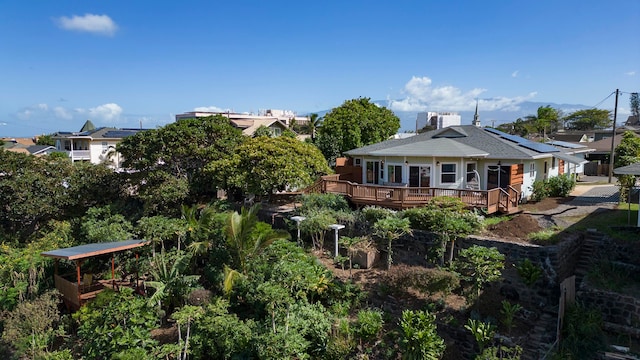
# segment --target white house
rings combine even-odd
[[[55,147],[57,151],[66,152],[72,161],[87,161],[96,164],[104,163],[115,169],[119,169],[122,161],[121,155],[115,151],[118,143],[123,139],[136,133],[143,129],[121,129],[105,127],[95,128],[91,121],[87,121],[79,132],[58,132],[52,135],[52,138],[55,142]]]

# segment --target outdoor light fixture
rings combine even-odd
[[[439,166],[440,164],[440,163],[438,160],[436,163],[436,166]]]
[[[335,234],[335,257],[339,256],[338,255],[338,236],[339,238],[338,231],[341,229],[345,228],[345,225],[339,224],[333,224],[328,227],[332,229],[333,229]]]
[[[292,219],[291,220],[295,221],[297,225],[297,243],[300,245],[302,245],[300,235],[300,223],[306,219],[306,217],[302,216],[294,216],[290,218]]]

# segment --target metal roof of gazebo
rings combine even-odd
[[[147,240],[126,240],[126,241],[99,243],[94,243],[59,249],[43,252],[40,254],[43,256],[51,257],[59,259],[74,260],[82,259],[104,254],[107,254],[131,249],[143,246],[147,244]]]
[[[621,175],[636,175],[636,176],[640,175],[640,163],[637,163],[633,164],[616,168],[613,169],[614,174]]]

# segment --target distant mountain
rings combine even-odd
[[[497,126],[504,123],[512,122],[519,118],[523,118],[529,115],[535,115],[539,107],[548,105],[554,108],[562,110],[566,114],[579,110],[591,107],[579,104],[559,104],[544,102],[533,102],[527,101],[518,104],[518,111],[508,110],[484,110],[480,106],[479,113],[480,121],[483,126]],[[400,118],[401,124],[400,132],[411,131],[415,131],[415,124],[418,112],[416,111],[393,111]],[[461,116],[461,125],[470,125],[473,119],[474,111],[456,111],[456,109],[438,109],[441,111],[451,111],[458,112]],[[389,100],[372,100],[372,102],[382,106],[388,107]],[[323,116],[331,110],[315,111],[319,116]],[[620,122],[620,117],[617,122]]]

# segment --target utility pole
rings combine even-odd
[[[614,162],[615,139],[616,133],[617,108],[618,104],[619,89],[616,89],[615,104],[614,110],[613,125],[613,130],[611,144],[611,151],[609,165],[609,173],[608,182],[610,183],[612,182],[612,178]]]

